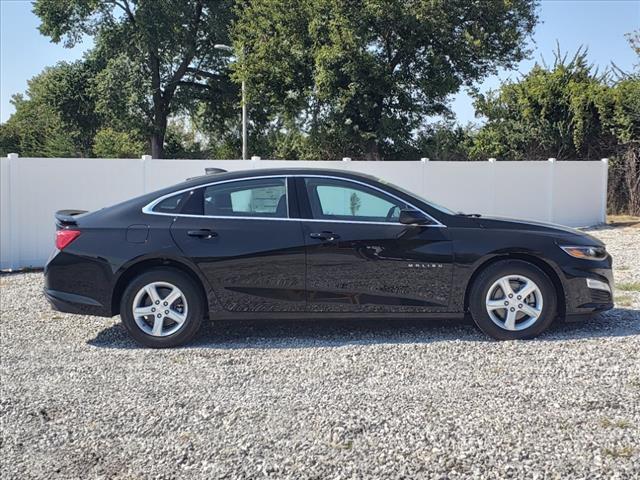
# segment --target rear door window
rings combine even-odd
[[[210,216],[288,218],[288,204],[286,180],[283,176],[275,178],[266,178],[229,182],[212,185],[204,188],[203,197],[203,212],[205,216]]]

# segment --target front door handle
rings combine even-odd
[[[324,232],[310,233],[310,238],[325,241],[332,241],[336,240],[340,238],[340,236],[332,232],[326,231],[322,231]]]
[[[187,233],[188,236],[201,238],[204,239],[209,239],[217,236],[217,233],[209,229],[201,229],[197,230],[189,230]]]

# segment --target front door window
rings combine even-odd
[[[398,223],[399,216],[401,210],[407,208],[407,204],[388,195],[366,186],[342,180],[325,178],[306,178],[305,182],[312,213],[314,219],[347,221],[356,222],[373,222]]]

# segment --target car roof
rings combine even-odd
[[[381,181],[376,177],[358,172],[336,169],[314,168],[260,168],[256,169],[250,169],[204,175],[191,178],[178,185],[182,188],[196,187],[202,185],[220,181],[267,176],[308,175],[337,176],[348,178],[359,178],[377,182]]]

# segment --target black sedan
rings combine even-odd
[[[56,249],[45,268],[45,294],[55,309],[65,312],[103,316],[120,315],[132,338],[150,347],[168,347],[185,343],[198,332],[203,319],[286,317],[459,317],[469,312],[480,329],[495,339],[522,339],[537,336],[557,318],[587,315],[612,308],[612,260],[601,241],[573,229],[539,223],[483,217],[453,212],[379,179],[351,172],[313,169],[273,169],[207,175],[94,212],[57,211]]]

